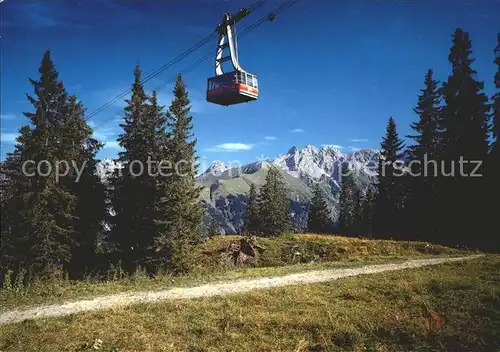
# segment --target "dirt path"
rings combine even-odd
[[[186,299],[224,295],[232,293],[245,292],[256,289],[298,284],[303,284],[323,282],[351,276],[412,268],[477,258],[482,255],[451,258],[440,258],[413,260],[402,263],[392,264],[371,265],[357,268],[345,269],[319,270],[293,274],[277,277],[266,277],[240,280],[224,283],[213,283],[195,287],[185,288],[177,288],[161,291],[131,292],[101,296],[92,299],[30,308],[25,310],[20,310],[0,313],[0,324],[6,324],[20,322],[26,319],[46,317],[63,316],[79,312],[90,311],[120,307],[135,303],[177,299]]]

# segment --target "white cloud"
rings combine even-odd
[[[108,129],[96,129],[93,133],[94,138],[95,138],[100,141],[106,141],[110,138],[108,137],[113,137],[117,134],[110,128],[106,128]]]
[[[362,149],[357,147],[351,146],[347,147],[352,151],[358,151]]]
[[[245,150],[249,150],[253,148],[253,144],[237,143],[223,143],[210,148],[206,149],[207,151],[226,152],[232,152]]]
[[[11,120],[16,118],[16,115],[12,114],[1,114],[0,117],[2,120]]]
[[[356,142],[368,142],[368,139],[358,139],[354,138],[349,141]]]
[[[275,140],[278,139],[274,136],[265,136],[264,139],[267,140]]]
[[[121,147],[118,143],[118,141],[106,141],[104,147],[102,148],[107,149],[121,149]]]
[[[93,121],[89,121],[88,124],[93,130],[93,137],[102,142],[105,142],[115,140],[118,134],[119,127],[113,125],[104,127],[105,126],[100,126]]]
[[[304,130],[299,128],[296,128],[289,131],[292,133],[300,133],[304,132]]]
[[[340,145],[332,144],[326,144],[324,145],[323,146],[323,147],[328,148],[328,147],[336,149],[344,149],[346,148]]]
[[[11,143],[16,142],[16,139],[18,135],[17,133],[1,133],[1,134],[0,138],[2,142],[7,142]]]
[[[97,124],[93,121],[89,121],[88,124],[93,130],[93,137],[99,141],[106,144],[103,147],[103,149],[121,149],[121,148],[116,140],[117,138],[119,127],[113,125],[104,127]]]

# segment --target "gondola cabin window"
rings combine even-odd
[[[245,72],[234,71],[217,76],[208,79],[207,86],[207,100],[213,103],[226,106],[252,101],[258,99],[258,84],[256,76]]]

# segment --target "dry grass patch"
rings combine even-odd
[[[193,270],[188,275],[181,277],[174,277],[164,274],[152,278],[139,271],[134,276],[125,278],[118,268],[105,279],[89,276],[85,281],[72,281],[65,278],[63,274],[55,275],[52,279],[32,283],[26,288],[13,286],[10,290],[0,290],[0,312],[27,306],[60,302],[119,292],[165,289],[176,286],[188,286],[223,280],[232,280],[247,277],[274,276],[316,269],[350,267],[391,262],[400,262],[404,260],[440,256],[461,256],[473,253],[465,251],[426,243],[374,240],[312,234],[306,235],[288,235],[275,238],[257,238],[258,242],[264,249],[259,258],[237,266],[227,261],[224,256],[231,242],[239,241],[242,236],[217,236],[191,250],[187,261]]]
[[[500,256],[488,256],[478,259],[400,271],[353,277],[320,284],[267,289],[250,293],[204,299],[184,300],[150,304],[138,304],[127,308],[75,315],[63,318],[42,319],[0,327],[0,351],[90,351],[97,338],[103,341],[100,351],[337,351],[495,351],[500,349]]]

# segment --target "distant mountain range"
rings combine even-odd
[[[300,149],[294,146],[285,154],[280,155],[273,160],[268,160],[252,163],[239,167],[230,167],[221,162],[215,162],[206,170],[197,177],[197,182],[203,186],[201,201],[205,211],[204,223],[207,228],[212,218],[216,219],[226,234],[241,233],[247,202],[247,197],[251,184],[255,184],[257,189],[264,184],[268,169],[273,165],[280,169],[288,191],[288,197],[292,203],[292,214],[294,227],[298,231],[304,230],[307,223],[307,214],[314,184],[319,183],[325,193],[331,212],[332,220],[338,220],[338,194],[342,181],[341,168],[343,163],[347,163],[353,171],[355,181],[364,192],[376,181],[377,174],[376,170],[380,151],[376,149],[363,149],[347,154],[332,146],[324,146],[319,148],[310,144]],[[113,160],[105,159],[97,166],[101,179],[105,182],[110,171],[118,165]]]

